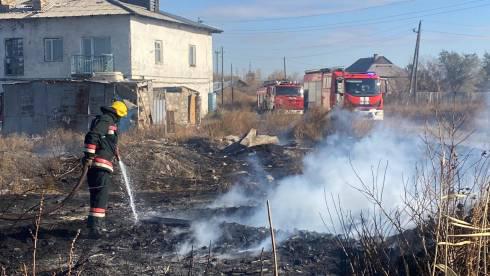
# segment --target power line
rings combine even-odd
[[[424,30],[425,32],[434,33],[450,35],[459,36],[475,38],[485,38],[490,39],[490,36],[480,35],[475,34],[457,33],[443,31],[431,30]]]
[[[307,64],[302,62],[296,61],[302,59],[315,57],[326,56],[334,54],[339,54],[345,52],[348,50],[352,50],[364,47],[367,45],[371,45],[374,43],[379,43],[379,38],[369,41],[365,41],[362,45],[358,45],[349,47],[345,47],[340,50],[335,50],[323,52],[316,53],[307,55],[295,56],[288,56],[289,62],[300,63],[306,65],[312,65],[312,63]],[[256,56],[254,57],[247,57],[247,59],[258,60],[278,60],[282,57],[275,56],[277,57],[267,56]],[[442,33],[446,34],[455,35],[468,36],[478,38],[490,38],[490,36],[475,36],[455,33],[443,32],[438,32],[425,30],[425,32],[438,33]],[[393,41],[401,38],[398,33],[397,35],[390,38],[383,39],[382,42]]]
[[[376,38],[376,39],[365,41],[361,44],[354,46],[347,47],[343,47],[342,50],[335,50],[311,54],[307,55],[295,56],[288,56],[289,61],[290,60],[295,59],[295,63],[297,59],[302,59],[316,57],[325,56],[333,54],[341,54],[345,52],[347,50],[351,50],[365,47],[373,44],[374,43],[379,44],[380,40],[380,38]],[[247,59],[258,60],[277,60],[281,59],[281,57],[275,56],[276,57],[268,56],[257,56],[253,57],[246,57]],[[394,36],[389,37],[385,38],[382,40],[383,42],[392,41],[399,39],[401,33],[399,33]],[[405,34],[404,32],[403,35]]]
[[[300,59],[316,57],[324,56],[334,54],[340,54],[344,52],[348,49],[350,50],[359,48],[364,47],[367,45],[372,45],[372,43],[379,43],[379,41],[372,41],[365,43],[361,46],[347,47],[345,47],[341,50],[333,50],[331,51],[318,53],[309,55],[296,56],[288,57],[291,59]],[[400,38],[400,37],[396,36],[398,37],[394,37],[391,39],[387,39],[383,40],[383,42],[396,40]]]
[[[269,43],[262,46],[258,46],[258,48],[253,47],[233,47],[233,50],[252,50],[263,51],[264,47],[265,47],[270,51],[300,50],[319,48],[329,46],[333,46],[337,44],[347,42],[351,42],[353,38],[346,39],[338,40],[334,40],[331,42],[319,43],[308,45],[301,45],[293,47],[287,47],[273,48],[269,47]],[[375,29],[370,29],[370,30],[355,34],[355,38],[371,37],[375,34],[379,34],[380,33],[384,35],[389,34],[403,30],[407,31],[412,29],[411,24],[415,24],[419,21],[414,21],[409,24],[405,23],[392,26],[384,27],[379,27]],[[286,45],[285,43],[281,45]]]
[[[362,20],[354,20],[337,23],[303,27],[297,27],[281,28],[280,30],[268,29],[245,30],[229,31],[224,33],[228,35],[240,35],[284,33],[312,31],[319,31],[329,29],[329,30],[338,28],[355,27],[369,25],[373,25],[414,19],[418,19],[431,16],[452,13],[472,9],[488,6],[490,5],[490,3],[485,4],[448,10],[438,12],[428,13],[430,11],[440,10],[463,5],[459,4],[431,9],[424,11],[412,12],[377,18]],[[487,1],[489,0],[472,0],[464,3]],[[396,18],[402,15],[410,15],[413,14],[418,14],[414,16]],[[389,20],[386,18],[394,18]]]
[[[294,27],[288,27],[268,28],[267,31],[293,30],[299,30],[312,28],[325,27],[341,25],[345,24],[363,22],[396,17],[429,12],[444,9],[462,6],[469,4],[479,2],[486,1],[488,0],[469,0],[471,1],[466,1],[455,4],[448,5],[429,9],[416,11],[407,12],[401,13],[380,17],[370,19],[360,20],[352,20],[329,24],[314,25]],[[241,31],[246,32],[250,31],[253,32],[260,31],[260,29],[254,29],[250,30],[244,29],[238,29],[237,31]],[[235,30],[229,30],[232,32]]]
[[[480,29],[480,30],[485,27],[486,27],[485,30],[488,30],[488,26],[484,26],[481,24],[477,25],[473,25],[463,24],[461,22],[452,20],[450,21],[444,21],[440,20],[428,19],[429,20],[424,20],[431,23],[438,24],[442,24],[445,26],[450,25],[454,25],[458,27],[459,28],[478,29]]]
[[[340,53],[348,49],[356,49],[362,47],[358,45],[352,47],[343,48],[342,51],[331,51],[299,56],[289,56],[288,59],[301,59],[328,55],[333,54]],[[426,10],[422,16],[422,17],[426,16],[430,16],[450,13],[457,12],[465,10],[473,9],[490,5],[490,4],[486,3],[481,5],[467,7],[463,8],[447,10],[439,12],[431,13],[427,14],[427,11],[431,11],[436,10],[434,9]],[[455,33],[434,31],[427,31],[429,32],[440,33],[452,35],[469,37],[480,38],[487,38],[489,37],[476,35]],[[279,57],[265,57],[256,57],[256,59],[279,59]],[[395,21],[397,20],[382,20],[375,23],[375,24]],[[392,39],[384,39],[383,41],[395,40],[401,38],[397,36]],[[465,2],[465,4],[478,2],[482,2],[482,0],[476,1],[469,1]],[[457,5],[450,5],[452,6],[441,7],[437,9],[447,9],[449,7],[453,7]],[[417,18],[418,17],[411,17],[407,18],[403,18],[400,20],[405,20]],[[373,42],[379,43],[379,38]],[[351,40],[346,40],[347,43]],[[341,43],[340,41],[335,43]],[[365,41],[363,44],[365,45]]]
[[[336,53],[340,53],[346,49],[353,49],[362,48],[373,43],[379,44],[381,40],[382,42],[391,41],[398,39],[405,35],[409,34],[407,29],[407,32],[398,32],[391,36],[386,36],[378,37],[368,40],[363,41],[359,45],[359,41],[356,43],[354,43],[355,46],[343,47],[342,50],[333,50],[325,52],[325,51],[309,54],[308,55],[290,56],[287,58],[292,59],[300,59],[314,57],[322,56]],[[352,44],[351,42],[355,42],[352,38],[340,41],[338,41],[334,44],[342,45],[343,43],[347,44],[348,43]],[[261,56],[256,59],[279,59],[280,57],[270,57]],[[363,35],[365,36],[360,35],[355,38],[371,37],[371,35]],[[411,28],[410,31],[411,33]]]
[[[414,0],[404,0],[393,3],[376,5],[362,8],[351,9],[333,12],[320,13],[307,15],[293,16],[289,16],[269,18],[246,19],[240,20],[206,20],[206,22],[230,23],[241,23],[262,22],[279,21],[295,19],[301,19],[305,18],[310,19],[313,17],[319,17],[329,15],[327,16],[338,14],[343,14],[347,13],[358,12],[373,9],[378,9],[382,7],[392,6],[406,3],[407,2],[411,2]]]

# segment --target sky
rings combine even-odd
[[[252,70],[260,69],[263,75],[283,68],[283,57],[286,57],[287,71],[302,74],[305,70],[336,66],[349,66],[359,58],[371,56],[376,53],[385,56],[397,65],[404,67],[412,61],[416,37],[414,30],[422,19],[420,58],[424,60],[435,58],[442,49],[462,53],[476,53],[480,55],[490,50],[490,0],[247,0],[183,0],[177,1],[161,0],[161,9],[194,20],[200,19],[205,24],[221,29],[223,33],[213,35],[213,49],[224,47],[225,68],[229,68],[232,62],[236,73],[245,74],[251,65]]]

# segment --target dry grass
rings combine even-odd
[[[328,111],[318,108],[309,110],[304,116],[293,128],[292,132],[294,137],[299,140],[310,141],[314,141],[314,142],[322,140],[331,128],[330,119],[328,116]]]
[[[301,122],[302,116],[294,114],[283,114],[273,112],[275,113],[266,113],[262,115],[262,120],[260,125],[258,129],[262,132],[272,135],[282,135],[291,131],[297,124]]]
[[[201,134],[212,139],[216,139],[228,135],[241,135],[247,132],[252,128],[257,128],[259,124],[259,118],[256,112],[239,110],[241,111],[229,111],[219,112],[210,116],[204,120],[201,126]]]
[[[405,118],[417,120],[433,120],[438,117],[448,118],[454,115],[460,116],[466,114],[473,114],[485,107],[482,102],[459,102],[454,104],[450,103],[427,103],[409,104],[393,103],[385,105],[385,117],[398,116]]]
[[[244,135],[252,128],[258,129],[260,133],[271,135],[286,136],[300,140],[317,141],[322,139],[330,126],[328,117],[326,111],[318,110],[309,111],[305,116],[290,114],[273,113],[257,114],[256,112],[239,110],[241,111],[225,111],[222,113],[217,113],[204,120],[200,130],[197,134],[207,138],[216,139],[229,135]]]
[[[26,186],[31,186],[29,179],[35,176],[35,172],[42,167],[39,165],[38,158],[32,154],[32,152],[34,145],[33,141],[24,136],[18,135],[13,135],[6,137],[0,137],[0,157],[2,161],[0,163],[0,189],[4,192],[8,191],[18,193],[22,193],[27,190]]]
[[[79,164],[78,159],[80,156],[83,142],[83,138],[81,134],[65,130],[52,130],[43,136],[33,137],[29,137],[25,135],[18,135],[0,136],[0,157],[2,161],[0,164],[0,190],[7,191],[11,193],[21,194],[33,192],[39,192],[41,188],[50,191],[58,190],[61,186],[59,180],[67,175],[67,172],[73,172]]]
[[[217,97],[217,101],[219,108],[231,111],[236,111],[240,110],[245,111],[256,111],[256,96],[255,91],[250,91],[242,90],[238,88],[235,88],[233,94],[233,103],[232,100],[232,96],[231,89],[227,88],[224,92],[224,104],[221,104],[222,99],[220,93]]]

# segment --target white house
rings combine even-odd
[[[137,80],[141,79],[153,81],[153,87],[185,86],[199,92],[203,103],[207,103],[208,92],[212,90],[213,81],[212,34],[221,32],[221,30],[177,16],[160,11],[159,0],[34,0],[30,1],[0,0],[0,56],[4,59],[0,64],[0,82],[47,79],[52,80],[82,78],[96,72],[121,72],[126,79]],[[201,104],[201,115],[207,114],[207,104]]]

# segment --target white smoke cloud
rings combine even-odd
[[[279,181],[277,188],[266,196],[271,202],[275,228],[288,231],[303,230],[326,232],[327,230],[319,215],[326,212],[325,193],[329,202],[332,196],[339,199],[343,209],[351,211],[355,215],[372,207],[371,202],[360,192],[354,187],[360,187],[358,176],[370,187],[373,183],[373,177],[378,177],[377,185],[381,188],[383,179],[385,176],[385,183],[383,193],[383,204],[389,208],[394,208],[399,204],[404,187],[404,177],[411,176],[416,163],[421,157],[420,138],[403,135],[398,135],[396,132],[379,125],[366,137],[359,139],[340,133],[331,136],[311,154],[307,155],[304,161],[304,171],[302,175],[288,177]],[[256,226],[265,226],[267,221],[266,213],[260,211],[250,217],[244,219],[244,223]],[[383,169],[387,165],[386,177]]]
[[[193,222],[190,230],[192,234],[192,240],[188,241],[182,244],[178,248],[178,252],[180,255],[184,255],[191,251],[193,247],[195,249],[204,246],[209,246],[210,243],[214,244],[218,239],[222,236],[223,232],[220,227],[222,220],[215,218],[210,218],[209,220],[205,220],[197,221]]]
[[[357,189],[361,187],[361,180],[369,187],[375,187],[377,193],[382,195],[382,204],[389,211],[401,206],[406,183],[414,180],[416,166],[426,161],[424,142],[419,135],[424,128],[419,127],[417,131],[408,132],[402,125],[411,123],[402,119],[380,122],[366,135],[360,138],[353,135],[352,118],[346,111],[335,111],[338,116],[336,128],[338,133],[330,136],[314,150],[303,159],[304,167],[303,174],[282,178],[272,189],[264,178],[263,196],[251,195],[239,185],[235,187],[211,204],[211,208],[225,207],[250,206],[251,202],[259,203],[256,211],[245,217],[221,217],[219,221],[233,222],[258,227],[268,227],[265,202],[268,198],[271,203],[274,227],[282,231],[278,242],[288,237],[284,233],[302,230],[321,232],[328,232],[334,229],[339,229],[337,225],[325,225],[321,217],[327,217],[327,205],[332,206],[332,198],[354,217],[360,214],[371,211],[374,206],[370,200]],[[489,135],[490,125],[485,123],[489,118],[485,112],[482,118],[476,121],[479,128],[476,134]],[[260,177],[265,175],[257,159],[250,160]],[[267,245],[269,241],[265,240],[263,242],[245,250],[256,251]],[[209,242],[209,237],[201,238],[203,245]],[[476,152],[475,158],[479,158],[480,152]],[[218,225],[216,217],[212,223]],[[220,238],[216,235],[212,239],[217,240]],[[195,231],[197,236],[203,231]],[[217,229],[213,233],[220,233]],[[326,223],[331,223],[327,218]]]
[[[265,200],[270,199],[274,228],[281,231],[277,239],[279,243],[288,237],[287,232],[291,233],[297,230],[304,230],[320,232],[327,232],[332,229],[325,226],[320,214],[326,214],[325,194],[328,202],[331,196],[339,199],[343,209],[349,210],[354,216],[373,207],[372,203],[357,189],[360,185],[359,177],[369,185],[373,185],[373,177],[378,177],[377,185],[381,186],[384,177],[383,203],[388,209],[395,208],[399,205],[404,187],[404,178],[413,174],[417,161],[421,159],[422,154],[420,138],[414,135],[401,134],[380,122],[368,135],[358,139],[353,135],[351,114],[345,111],[336,111],[338,132],[330,136],[313,151],[305,157],[303,174],[283,178],[277,182],[275,188],[271,188],[265,177],[265,173],[256,158],[248,159],[258,178],[264,178],[259,188],[263,193],[252,193],[238,184],[208,207],[215,208],[249,206],[255,202],[258,206],[255,212],[245,217],[222,217],[194,223],[191,230],[194,236],[193,245],[198,246],[205,246],[211,241],[216,242],[222,233],[219,225],[223,222],[234,222],[255,227],[268,227],[268,221]],[[244,251],[257,251],[264,247],[268,248],[269,240],[264,241]],[[189,242],[181,247],[181,254],[191,250]],[[386,176],[384,169],[387,165]]]
[[[331,196],[339,199],[343,209],[349,210],[354,216],[373,207],[372,203],[360,192],[355,188],[360,186],[359,176],[368,186],[373,184],[373,177],[378,177],[377,183],[380,187],[384,178],[385,182],[383,193],[383,205],[389,209],[397,207],[401,201],[405,180],[412,175],[417,161],[422,158],[421,139],[415,135],[401,134],[381,123],[368,134],[362,138],[356,138],[352,133],[352,117],[350,113],[343,111],[336,111],[338,116],[336,128],[340,130],[335,134],[330,136],[312,152],[304,158],[304,174],[287,177],[281,180],[272,188],[265,178],[265,173],[256,158],[248,159],[259,179],[264,177],[260,189],[262,193],[252,193],[238,184],[208,207],[213,208],[248,206],[254,203],[258,205],[255,212],[248,216],[242,217],[228,217],[214,218],[210,221],[197,222],[192,229],[196,238],[194,243],[199,246],[204,246],[211,240],[216,241],[219,237],[220,230],[218,225],[222,222],[236,222],[242,224],[259,227],[267,227],[268,220],[265,205],[266,198],[270,200],[275,228],[284,232],[292,232],[296,230],[304,230],[320,232],[326,232],[332,229],[327,229],[322,220],[320,214],[326,215],[326,208],[325,194],[329,202]],[[279,240],[285,239],[288,235],[283,235]],[[212,237],[208,236],[210,232],[214,233]],[[387,167],[386,176],[383,168]],[[264,242],[258,248],[263,247]]]

